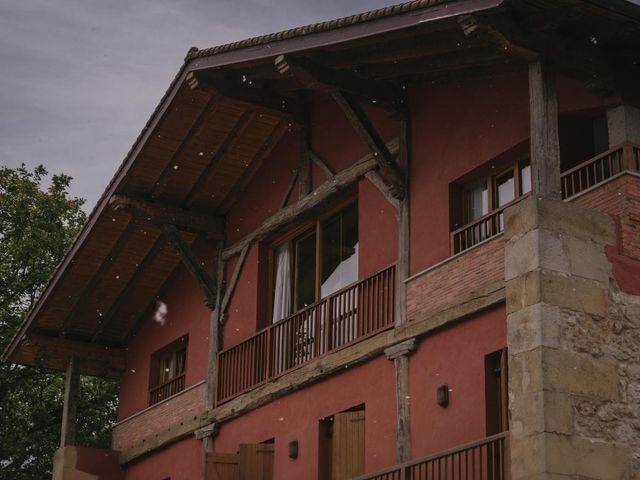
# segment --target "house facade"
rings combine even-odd
[[[635,479],[640,475],[640,186],[640,7],[628,1],[417,0],[383,9],[204,50],[193,49],[38,302],[3,355],[5,361],[66,371],[64,418],[53,478],[148,479],[501,479],[550,478]],[[79,374],[119,378],[119,404],[111,451],[99,451],[75,446],[74,429]]]

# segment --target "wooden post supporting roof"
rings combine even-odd
[[[533,189],[536,194],[554,199],[561,199],[560,164],[560,153],[558,127],[558,106],[555,81],[555,75],[551,67],[542,61],[534,61],[529,66],[530,119],[531,137],[531,161],[533,173]]]
[[[216,274],[216,287],[217,293],[215,305],[211,313],[210,320],[209,347],[208,367],[207,376],[207,387],[206,404],[208,410],[213,409],[215,402],[215,392],[217,365],[217,358],[218,352],[222,345],[222,339],[221,337],[222,327],[220,323],[221,313],[222,297],[225,279],[226,262],[222,262],[222,253],[224,246],[224,242],[220,240],[217,244],[215,253],[214,266]]]
[[[60,446],[63,447],[75,445],[76,437],[77,411],[80,383],[80,378],[79,361],[77,357],[71,356],[68,365],[66,372],[64,386],[64,399],[62,419],[61,435]]]

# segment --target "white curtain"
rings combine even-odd
[[[276,261],[276,270],[275,287],[273,309],[273,316],[272,321],[274,323],[291,315],[292,294],[291,289],[291,263],[292,252],[291,245],[288,241],[278,249]]]

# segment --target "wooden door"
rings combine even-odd
[[[274,444],[242,444],[239,451],[240,469],[240,480],[273,480],[273,468]]]
[[[240,468],[239,455],[237,454],[209,453],[207,457],[205,477],[208,480],[240,480]]]
[[[362,410],[339,413],[334,415],[332,442],[332,480],[346,480],[363,474],[365,470],[364,460],[365,432],[365,412]]]
[[[237,454],[212,453],[207,455],[206,476],[206,480],[273,480],[273,462],[274,444],[242,444]]]

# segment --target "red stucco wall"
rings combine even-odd
[[[125,470],[125,480],[163,480],[167,479],[176,480],[201,480],[203,476],[202,472],[203,462],[201,442],[193,437],[189,437],[166,448],[127,466]]]
[[[466,320],[435,335],[424,338],[410,358],[409,378],[411,406],[412,457],[417,458],[481,438],[486,437],[485,412],[485,387],[484,356],[506,347],[506,309],[502,306]],[[449,405],[446,409],[436,404],[436,387],[446,383],[450,388]]]
[[[184,335],[188,335],[188,342],[186,376],[186,388],[206,378],[208,357],[209,318],[210,312],[203,302],[204,296],[200,288],[188,272],[181,268],[177,274],[169,283],[160,299],[167,305],[168,311],[164,327],[150,317],[144,319],[140,329],[129,345],[127,352],[127,370],[121,380],[118,411],[118,422],[148,406],[148,399],[150,372],[150,362],[152,354]]]
[[[276,479],[317,478],[319,420],[361,404],[365,404],[365,423],[366,467],[369,472],[393,464],[395,457],[395,381],[393,363],[381,357],[360,366],[355,367],[272,402],[261,408],[222,425],[215,443],[215,451],[222,453],[235,453],[240,443],[258,443],[275,438],[274,474]],[[299,440],[299,456],[297,460],[290,460],[287,455],[287,443],[292,440]]]

